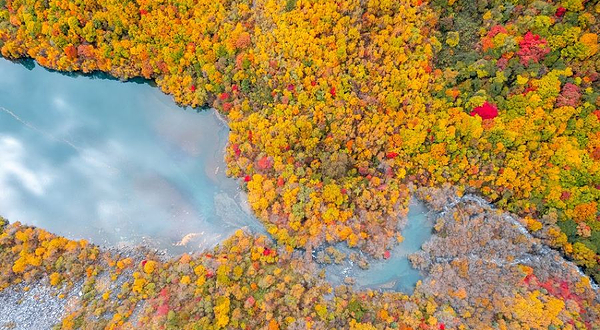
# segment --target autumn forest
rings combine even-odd
[[[254,214],[263,225],[268,235],[253,235],[240,230],[213,249],[169,258],[142,249],[130,254],[60,237],[45,230],[0,218],[0,291],[42,283],[64,297],[76,285],[84,292],[66,311],[54,329],[598,329],[600,325],[600,153],[600,4],[590,0],[169,0],[0,0],[0,48],[2,57],[13,60],[30,58],[45,68],[63,72],[103,72],[124,81],[136,78],[148,79],[182,106],[216,109],[230,127],[226,153],[227,175],[237,179]],[[329,285],[311,254],[341,244],[371,259],[389,259],[392,248],[404,239],[402,230],[411,197],[424,201],[436,217],[432,236],[409,260],[424,275],[412,294]]]

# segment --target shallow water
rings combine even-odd
[[[375,289],[397,291],[408,293],[412,292],[416,284],[422,277],[419,271],[413,268],[408,258],[409,255],[419,250],[423,244],[432,236],[433,221],[429,211],[422,202],[413,199],[410,204],[407,223],[401,232],[404,239],[391,250],[389,259],[377,259],[367,258],[370,266],[365,270],[361,269],[356,263],[346,260],[342,264],[326,266],[326,280],[335,285],[342,284],[347,276],[355,280],[354,287],[358,289]],[[352,250],[340,246],[335,247],[348,255]]]
[[[46,70],[38,66],[29,71],[25,66],[0,59],[0,214],[12,221],[35,225],[70,238],[84,238],[101,245],[133,245],[144,244],[175,253],[211,247],[240,228],[249,227],[255,230],[262,228],[252,215],[236,180],[226,177],[223,157],[229,129],[211,109],[198,113],[193,109],[178,107],[169,97],[147,84],[125,83],[114,80],[75,75],[68,76]]]

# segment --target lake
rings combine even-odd
[[[226,177],[223,157],[229,131],[227,125],[218,118],[214,110],[201,111],[177,106],[170,97],[146,83],[123,83],[115,80],[79,75],[65,75],[36,66],[32,69],[0,58],[0,205],[0,213],[9,220],[34,225],[73,239],[83,238],[100,245],[113,246],[142,244],[175,253],[211,247],[242,227],[261,229],[261,225],[252,215],[237,180]]]
[[[226,177],[224,155],[229,129],[213,110],[199,111],[177,106],[171,98],[146,82],[122,82],[96,75],[63,74],[49,71],[30,62],[25,65],[0,59],[0,214],[10,220],[37,226],[72,239],[85,239],[102,246],[132,246],[143,245],[175,254],[211,248],[241,228],[257,233],[265,233],[263,227],[252,214],[238,180]],[[355,278],[357,288],[385,289],[409,292],[421,277],[418,271],[411,267],[407,255],[418,250],[431,235],[432,222],[423,204],[412,201],[407,225],[403,230],[404,241],[393,248],[389,260],[370,260],[371,268],[364,271],[348,259],[339,265],[325,265],[328,282],[338,286],[348,276]],[[351,251],[340,244],[339,248],[346,253]]]

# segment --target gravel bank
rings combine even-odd
[[[66,304],[76,299],[80,295],[81,284],[76,286],[63,298],[59,298],[56,294],[56,290],[40,282],[40,283],[29,286],[29,290],[25,292],[26,285],[21,284],[8,288],[0,293],[0,330],[42,330],[51,329],[53,325],[59,322],[64,314]]]

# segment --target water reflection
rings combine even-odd
[[[259,231],[261,227],[250,213],[235,180],[226,178],[223,152],[229,130],[212,111],[197,113],[193,109],[182,110],[157,89],[145,84],[121,83],[117,81],[55,74],[37,66],[31,70],[0,58],[0,214],[11,220],[35,225],[72,238],[85,238],[99,244],[116,245],[143,243],[175,253],[213,246],[239,228],[248,227]]]

